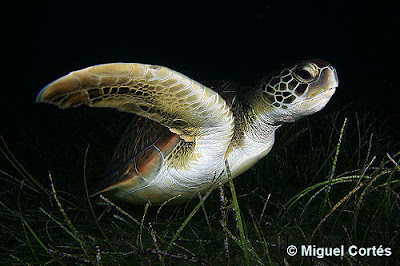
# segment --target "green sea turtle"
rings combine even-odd
[[[56,80],[41,90],[37,97],[37,102],[51,103],[63,108],[75,107],[83,104],[93,107],[109,107],[138,116],[130,125],[114,154],[107,183],[100,192],[131,203],[144,204],[151,198],[152,204],[161,204],[170,199],[174,203],[185,201],[198,193],[203,193],[212,186],[216,187],[220,180],[223,184],[228,181],[225,165],[226,160],[230,167],[232,177],[236,177],[248,169],[269,152],[273,146],[275,132],[284,122],[291,122],[320,110],[327,104],[338,85],[338,79],[335,68],[321,60],[308,60],[285,68],[281,71],[263,78],[257,85],[251,88],[241,88],[229,82],[212,82],[206,86],[166,67],[131,63],[118,63],[98,65],[72,72]]]

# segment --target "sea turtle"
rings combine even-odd
[[[320,110],[327,104],[338,85],[338,77],[334,67],[322,60],[308,60],[285,68],[279,72],[265,77],[256,86],[245,88],[224,81],[212,82],[206,86],[166,67],[133,63],[117,63],[97,65],[73,72],[52,82],[41,90],[37,97],[37,102],[51,103],[63,108],[75,107],[83,104],[93,107],[109,107],[138,116],[130,125],[114,154],[107,183],[100,192],[131,203],[144,204],[150,199],[153,204],[157,205],[169,200],[173,203],[185,201],[196,195],[227,181],[225,162],[229,164],[232,177],[236,177],[248,169],[269,152],[273,146],[275,132],[284,122],[291,122]]]

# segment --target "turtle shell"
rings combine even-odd
[[[134,197],[136,202],[146,202],[148,198],[149,183],[156,178],[165,163],[175,156],[185,157],[185,152],[176,152],[183,146],[189,144],[184,139],[159,123],[140,116],[135,116],[126,130],[119,144],[115,150],[107,171],[107,176],[103,184],[95,195],[102,194],[113,194],[118,191],[131,191],[131,196]],[[220,94],[231,108],[235,99],[237,90],[237,84],[226,81],[208,81],[202,83]],[[140,191],[146,187],[146,193],[141,198]],[[161,197],[163,194],[155,192],[154,196]],[[177,161],[185,161],[185,158],[177,158]]]

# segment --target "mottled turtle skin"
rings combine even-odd
[[[106,184],[99,192],[130,203],[143,204],[150,200],[152,204],[158,205],[168,201],[173,204],[185,201],[196,195],[227,181],[225,162],[229,164],[232,177],[236,177],[248,169],[269,152],[273,146],[275,132],[284,122],[291,122],[320,110],[327,104],[338,85],[336,70],[329,64],[321,60],[308,60],[285,68],[281,71],[263,78],[255,87],[242,88],[230,82],[214,82],[204,85],[166,67],[131,63],[119,63],[98,65],[72,72],[51,83],[40,91],[37,97],[37,102],[51,103],[63,108],[75,107],[83,104],[93,107],[108,107],[137,115],[133,120],[116,150],[110,166],[109,177]]]

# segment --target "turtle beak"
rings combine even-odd
[[[336,88],[339,84],[336,69],[330,65],[322,69],[318,79],[309,85],[309,86],[306,97],[310,99],[313,98],[318,95],[323,94],[320,96],[322,96],[329,99],[335,92]]]
[[[305,95],[306,99],[300,103],[300,108],[303,110],[307,110],[308,114],[314,113],[322,109],[329,101],[335,92],[338,85],[338,77],[335,68],[329,65],[329,66],[323,68],[317,80],[311,83],[310,84],[308,89]]]

